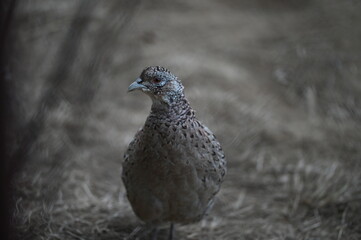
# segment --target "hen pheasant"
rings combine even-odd
[[[151,111],[142,129],[138,131],[133,140],[129,145],[124,157],[122,177],[127,192],[127,196],[136,215],[148,225],[155,226],[165,223],[171,223],[169,239],[173,236],[173,223],[180,223],[185,224],[200,221],[212,205],[215,196],[219,191],[226,172],[226,162],[223,150],[213,133],[195,117],[195,112],[190,106],[188,101],[185,97],[181,81],[167,69],[158,66],[145,68],[138,79],[129,86],[128,91],[140,90],[152,98]]]

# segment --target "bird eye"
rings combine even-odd
[[[154,78],[153,81],[153,83],[157,84],[161,82],[161,80],[157,78]]]

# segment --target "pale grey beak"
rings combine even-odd
[[[142,84],[141,85],[142,79],[138,78],[139,79],[135,79],[137,80],[133,82],[128,88],[128,92],[130,92],[136,90],[147,89],[147,87]]]

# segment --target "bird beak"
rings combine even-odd
[[[147,89],[147,87],[140,83],[143,81],[139,78],[137,79],[135,79],[137,80],[133,82],[128,88],[128,92],[130,92],[136,90]]]

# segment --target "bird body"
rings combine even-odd
[[[148,67],[142,73],[139,79],[130,86],[130,90],[139,89],[149,95],[153,101],[151,112],[147,119],[143,128],[138,132],[126,151],[123,167],[122,178],[127,191],[128,198],[136,215],[147,224],[157,224],[170,222],[187,224],[201,220],[213,203],[214,197],[220,189],[221,184],[226,173],[226,163],[223,151],[214,134],[195,117],[195,113],[184,96],[182,83],[164,67]]]

